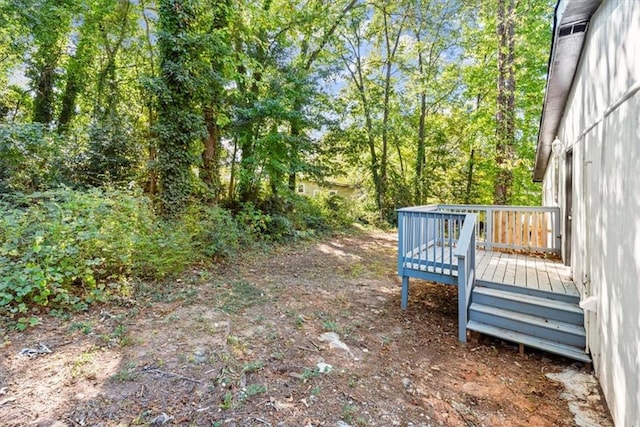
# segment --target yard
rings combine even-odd
[[[7,426],[217,425],[222,426],[569,426],[577,423],[561,395],[565,388],[544,375],[569,369],[586,372],[584,365],[543,353],[527,351],[522,357],[514,346],[477,335],[467,345],[457,341],[457,307],[455,287],[414,281],[407,312],[400,311],[400,282],[396,274],[396,234],[361,231],[249,253],[213,270],[192,270],[189,274],[167,283],[141,284],[130,298],[68,318],[44,317],[42,324],[23,332],[4,332],[0,353],[0,421]],[[597,386],[580,405],[589,405],[596,425],[611,425]]]

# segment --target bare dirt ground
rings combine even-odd
[[[0,353],[0,426],[118,426],[123,425],[280,426],[574,426],[567,402],[560,398],[563,386],[546,378],[544,374],[585,368],[568,360],[532,351],[521,357],[515,347],[484,337],[464,345],[456,340],[457,308],[455,287],[413,281],[408,311],[399,310],[400,284],[395,272],[395,235],[381,232],[362,232],[297,243],[239,257],[215,270],[195,270],[169,283],[139,285],[133,298],[64,319],[43,316],[41,325],[24,332],[6,332]],[[603,423],[609,422],[597,389],[591,400]],[[52,352],[29,356],[18,354],[25,348],[43,351],[42,343]]]

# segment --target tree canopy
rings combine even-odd
[[[527,204],[539,202],[540,190],[530,179],[545,80],[552,11],[551,1],[492,0],[474,3],[457,0],[340,0],[334,1],[246,0],[17,0],[0,4],[0,192],[37,191],[63,184],[74,188],[138,186],[154,198],[161,213],[172,216],[192,203],[238,205],[288,199],[295,193],[296,179],[338,179],[364,187],[368,197],[363,202],[383,220],[392,220],[396,207],[434,202]]]

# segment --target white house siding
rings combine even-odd
[[[616,426],[640,426],[640,119],[640,0],[605,0],[592,18],[582,56],[557,137],[573,150],[573,207],[571,263],[576,284],[583,283],[583,295],[597,297],[596,312],[586,312],[588,343],[594,359],[594,365]],[[560,162],[560,182],[564,177],[563,160],[551,157],[544,180],[544,203],[555,205],[556,184],[554,180],[554,162]],[[563,206],[564,190],[560,184],[558,205]]]

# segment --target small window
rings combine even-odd
[[[316,197],[318,197],[320,194],[320,190],[314,190],[313,192],[313,196]]]
[[[337,195],[337,191],[335,190],[330,190],[329,193],[330,197],[331,196]]]
[[[298,184],[297,187],[297,193],[301,193],[304,194],[305,192],[305,185],[303,184]]]

